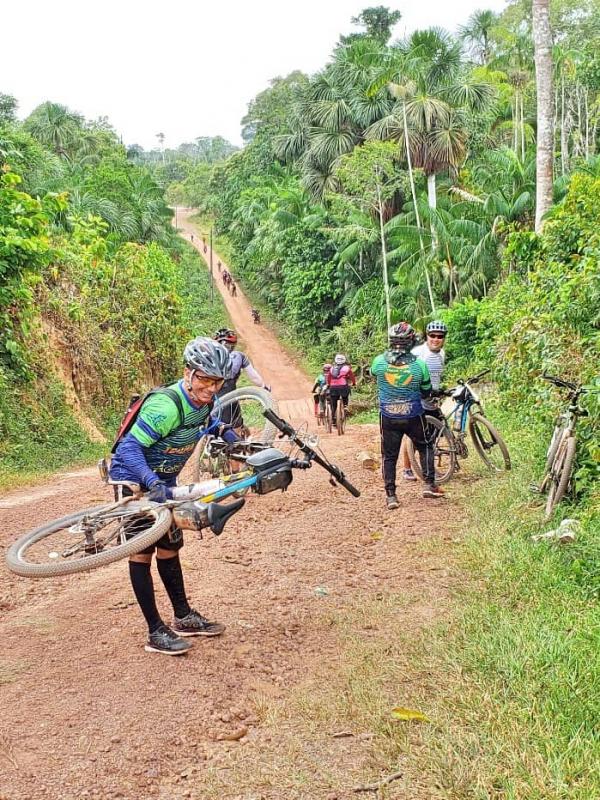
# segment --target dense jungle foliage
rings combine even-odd
[[[446,317],[451,327],[448,348],[457,372],[476,361],[492,368],[501,391],[526,419],[536,412],[550,426],[556,394],[537,378],[545,369],[587,383],[598,374],[598,250],[594,223],[598,210],[600,95],[600,7],[597,0],[573,3],[563,0],[551,3],[556,121],[554,207],[541,238],[532,233],[535,207],[536,98],[530,4],[516,0],[501,14],[478,10],[453,35],[439,28],[417,31],[396,42],[390,36],[400,14],[381,7],[366,9],[355,21],[361,30],[339,40],[328,63],[314,76],[297,72],[277,79],[251,102],[242,124],[246,146],[225,160],[203,167],[201,181],[193,170],[179,185],[185,200],[213,218],[237,273],[254,298],[298,336],[316,364],[341,349],[356,363],[365,365],[385,341],[384,256],[389,274],[391,320],[408,319],[421,329],[431,317]],[[597,413],[586,420],[580,477],[586,486],[600,468]],[[532,392],[549,402],[531,404]],[[592,395],[587,402],[598,411]]]
[[[45,102],[22,123],[15,121],[15,101],[3,94],[0,107],[0,477],[8,481],[13,473],[50,469],[91,456],[93,449],[78,416],[79,407],[100,427],[113,424],[133,390],[175,377],[180,373],[182,343],[193,334],[207,331],[226,319],[221,304],[210,304],[208,278],[195,252],[175,236],[171,224],[172,212],[165,201],[164,190],[146,165],[133,163],[106,120],[90,123],[63,106]]]

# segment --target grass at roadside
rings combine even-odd
[[[465,531],[455,562],[463,577],[456,584],[448,616],[442,625],[408,636],[391,624],[389,645],[406,656],[395,670],[396,680],[420,687],[415,697],[433,723],[413,730],[408,744],[395,725],[382,738],[380,751],[389,753],[388,766],[391,772],[396,766],[397,753],[409,748],[414,767],[421,777],[426,776],[431,798],[512,798],[589,800],[600,796],[600,623],[597,601],[600,591],[600,503],[592,498],[584,508],[561,510],[582,520],[582,530],[577,543],[565,547],[531,540],[531,535],[553,526],[541,526],[541,507],[527,489],[543,459],[544,446],[538,432],[523,428],[523,420],[515,420],[512,433],[509,416],[492,415],[506,435],[514,456],[515,470],[497,480],[480,481],[467,491],[463,519],[455,522],[456,531]],[[358,679],[363,715],[371,704],[374,691],[390,682],[390,659],[369,657],[370,670]],[[357,684],[356,668],[368,655],[348,639],[345,656]]]
[[[541,524],[541,504],[527,490],[543,461],[543,437],[490,406],[490,416],[506,436],[515,462],[513,471],[494,480],[472,462],[481,479],[455,482],[448,488],[462,507],[462,516],[448,522],[448,529],[419,542],[418,567],[437,576],[435,590],[431,581],[408,586],[382,586],[382,593],[361,597],[331,612],[328,624],[340,647],[336,668],[310,677],[281,708],[269,709],[265,723],[278,730],[287,730],[284,741],[299,747],[298,766],[286,773],[291,796],[318,796],[304,788],[311,752],[320,753],[318,777],[326,786],[353,785],[402,770],[402,778],[381,791],[379,796],[431,800],[587,800],[600,796],[600,616],[598,612],[600,506],[593,499],[584,508],[560,510],[581,520],[582,532],[570,547],[532,541],[530,536],[552,526]],[[346,762],[325,760],[333,731],[351,733]],[[397,722],[389,715],[394,704],[423,712],[430,722]],[[265,785],[277,785],[276,759],[262,752]]]

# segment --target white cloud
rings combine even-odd
[[[204,135],[222,135],[236,143],[240,143],[240,121],[250,100],[267,86],[270,79],[297,69],[310,73],[324,66],[339,35],[355,29],[349,20],[364,8],[380,3],[373,0],[304,0],[303,4],[265,0],[217,2],[186,0],[168,3],[163,0],[108,0],[93,3],[69,0],[33,0],[6,4],[2,12],[2,44],[0,48],[0,91],[16,96],[23,117],[45,99],[63,103],[90,118],[107,115],[126,143],[138,142],[148,149],[156,144],[156,133],[165,132],[167,147]],[[394,33],[398,36],[419,27],[438,25],[454,30],[478,7],[502,9],[504,0],[456,0],[452,4],[438,0],[425,4],[388,2],[404,14]]]

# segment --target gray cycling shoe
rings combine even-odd
[[[392,495],[387,495],[386,499],[386,503],[387,509],[392,510],[399,508],[400,504],[396,495],[397,494],[390,494]]]
[[[175,656],[182,655],[190,649],[192,645],[175,633],[172,629],[165,625],[161,625],[158,629],[149,634],[148,642],[145,646],[145,650],[149,652],[158,652],[163,654]]]
[[[225,626],[221,623],[209,621],[198,612],[192,609],[184,618],[175,618],[173,625],[173,630],[180,636],[186,637],[193,636],[199,636],[212,637],[220,635],[224,632]]]

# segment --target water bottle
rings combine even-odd
[[[211,479],[199,483],[195,483],[175,487],[172,491],[173,499],[178,500],[193,500],[214,493],[226,485],[219,479]]]

